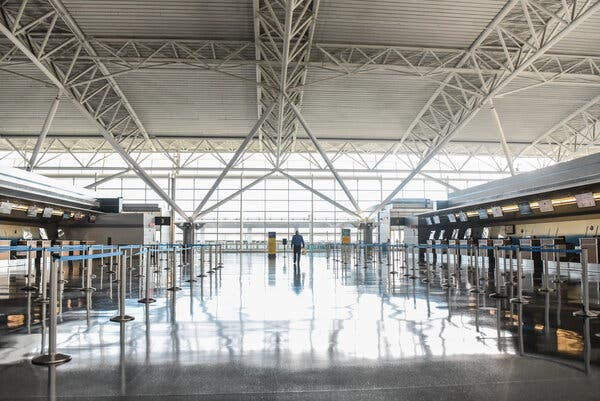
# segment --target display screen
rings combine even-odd
[[[530,205],[528,202],[523,202],[518,204],[519,213],[522,215],[528,215],[532,213]]]
[[[44,208],[42,216],[45,218],[52,218],[53,208],[45,207],[47,208]]]
[[[427,225],[432,225],[432,219],[430,217],[426,217],[425,220]]]
[[[433,222],[436,224],[440,224],[440,217],[436,215],[437,216],[433,216]]]
[[[503,217],[503,212],[501,207],[499,206],[496,206],[492,207],[492,213],[493,217]]]
[[[447,215],[448,219],[451,223],[455,223],[456,222],[456,218],[455,214],[452,213]]]
[[[431,240],[434,240],[435,238],[435,231],[433,230],[434,231],[430,231],[429,238],[427,239]]]
[[[457,240],[459,235],[459,229],[454,229],[452,233],[452,234],[451,238],[455,240]]]
[[[581,208],[595,207],[596,205],[593,193],[589,192],[587,193],[577,194],[575,195],[576,201],[578,207]]]
[[[487,210],[485,209],[479,209],[478,211],[478,215],[480,219],[487,219],[488,217]]]
[[[29,206],[31,207],[28,207],[27,215],[30,217],[34,217],[37,216],[38,210],[38,208],[34,206]]]
[[[462,222],[467,222],[468,220],[468,218],[467,213],[463,212],[460,212],[459,215],[459,220]]]
[[[11,214],[12,208],[12,204],[9,202],[2,202],[0,205],[0,213],[5,214]]]
[[[538,202],[539,208],[541,212],[550,212],[554,211],[554,206],[553,208],[552,200],[548,199],[549,200],[541,200]]]

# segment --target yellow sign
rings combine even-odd
[[[276,242],[276,233],[274,232],[269,232],[268,235],[267,251],[269,256],[275,256],[276,254],[277,243]]]

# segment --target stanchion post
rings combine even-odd
[[[27,267],[26,284],[21,290],[30,292],[31,291],[36,291],[37,289],[38,288],[33,285],[32,286],[33,270],[33,263],[34,259],[32,258],[31,257],[31,246],[27,246],[27,253],[26,251],[27,256],[26,259]]]
[[[145,278],[145,297],[137,301],[140,303],[152,303],[156,302],[156,299],[150,297],[149,293],[151,284],[151,277],[152,273],[150,269],[151,265],[150,256],[150,248],[145,249],[145,266],[144,271],[145,275],[144,280]],[[141,253],[139,257],[142,257]]]
[[[126,322],[134,320],[134,317],[125,314],[125,308],[126,286],[126,255],[123,251],[121,258],[121,265],[119,271],[120,275],[119,284],[119,315],[110,318],[110,321],[115,322]]]
[[[494,267],[495,271],[494,282],[495,280],[495,293],[490,294],[491,299],[492,298],[507,298],[507,295],[503,294],[501,289],[500,280],[501,275],[500,271],[499,260],[499,250],[498,246],[494,246],[494,256],[495,263]]]
[[[477,248],[474,244],[471,249],[472,249],[472,253],[475,255],[474,258],[475,281],[475,288],[471,289],[470,292],[476,294],[480,293],[480,279],[479,260],[479,256],[477,250]]]
[[[68,362],[71,360],[71,356],[65,354],[57,353],[57,308],[58,278],[58,271],[62,263],[58,260],[50,265],[50,277],[49,324],[49,345],[48,354],[41,355],[32,359],[33,364],[46,366],[51,365],[56,365]]]
[[[522,274],[522,259],[520,247],[517,247],[515,251],[517,256],[517,297],[510,299],[510,303],[515,303],[524,304],[530,302],[525,298],[523,297]],[[519,322],[520,325],[523,322]]]
[[[177,265],[176,250],[175,246],[173,246],[172,253],[171,274],[171,287],[167,288],[168,291],[177,291],[181,290],[181,288],[177,286]]]
[[[582,285],[582,310],[574,312],[574,316],[584,317],[589,318],[594,318],[600,315],[600,311],[593,311],[589,309],[589,283],[588,260],[588,249],[582,249],[581,252],[582,279],[581,281]]]

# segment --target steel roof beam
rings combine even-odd
[[[60,66],[52,62],[47,58],[42,60],[38,55],[40,50],[35,51],[26,33],[16,36],[12,29],[19,26],[10,24],[9,12],[4,8],[9,2],[4,2],[0,8],[0,32],[8,38],[65,96],[69,98],[79,111],[95,126],[105,139],[146,184],[150,187],[178,213],[187,220],[188,216],[143,169],[122,146],[115,136],[115,132],[110,130],[111,120],[105,120],[97,117],[97,113],[103,110],[105,97],[100,101],[97,109],[93,109],[89,103],[85,104],[81,102],[82,93],[66,87],[65,82],[70,75],[76,62],[77,56],[75,56],[72,63],[62,71]],[[112,112],[112,118],[116,118],[116,112]],[[121,135],[130,132],[122,130]],[[56,73],[62,72],[61,77]]]
[[[549,18],[531,29],[537,35],[533,39],[528,28],[527,16],[523,10],[531,6],[531,2],[541,0],[519,0],[508,2],[506,6],[473,44],[472,49],[491,43],[509,39],[522,47],[519,51],[511,55],[511,67],[501,73],[487,76],[482,74],[475,82],[453,73],[444,81],[453,82],[459,86],[470,84],[479,85],[482,95],[471,95],[441,86],[430,99],[401,139],[400,143],[409,138],[424,140],[429,143],[428,149],[421,157],[413,172],[398,185],[371,213],[370,218],[379,211],[405,187],[450,140],[453,136],[469,123],[485,104],[492,100],[516,77],[563,38],[600,9],[600,1],[588,2],[581,4],[575,1],[552,2],[544,6],[553,6],[563,19]],[[450,119],[441,123],[435,117],[439,111],[435,111],[434,107],[445,112]],[[479,61],[470,54],[465,61],[477,67]],[[514,7],[519,1],[523,2],[524,7]],[[541,44],[536,46],[532,42]]]

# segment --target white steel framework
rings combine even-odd
[[[242,164],[257,153],[270,165],[255,171],[262,174],[248,188],[275,174],[283,176],[355,217],[373,217],[417,175],[452,188],[457,188],[426,168],[433,161],[459,173],[470,160],[483,156],[497,173],[518,173],[515,165],[535,156],[559,161],[596,151],[600,144],[598,132],[600,117],[600,97],[593,98],[532,141],[508,142],[493,100],[545,85],[600,86],[600,56],[551,53],[554,46],[600,9],[600,1],[550,0],[509,0],[467,49],[372,45],[313,43],[319,10],[319,0],[253,0],[254,41],[191,40],[187,39],[87,37],[60,0],[0,0],[0,70],[24,75],[10,68],[32,62],[58,91],[38,136],[30,137],[4,131],[0,146],[23,159],[23,168],[43,170],[50,167],[54,157],[63,151],[71,155],[78,168],[93,170],[115,150],[126,163],[91,186],[134,172],[184,219],[194,221],[238,195],[223,198],[216,205],[206,206],[228,174],[248,170]],[[144,70],[201,69],[248,81],[248,77],[239,73],[240,66],[253,66],[256,73],[257,121],[246,137],[167,137],[157,133],[149,134],[115,78]],[[353,140],[317,137],[301,112],[305,87],[329,80],[383,70],[436,83],[438,87],[405,130],[392,141],[385,139]],[[221,171],[190,217],[155,181],[143,162],[157,152],[165,155],[174,174],[193,169],[194,162],[209,154]],[[335,162],[343,158],[354,162],[353,174],[381,173],[378,167],[391,158],[401,165],[393,171],[407,172],[392,191],[365,215],[344,180],[349,176]],[[97,128],[100,136],[73,137],[50,132],[61,99],[69,99]],[[291,174],[304,174],[286,162],[295,153],[310,162],[310,173],[330,171],[349,202],[350,208],[326,196]],[[499,141],[456,141],[452,139],[485,107],[491,108],[498,130]],[[326,77],[308,81],[308,69],[327,71]],[[507,89],[514,78],[526,78],[530,84],[514,89]],[[377,159],[366,161],[364,153],[377,154]],[[458,164],[453,156],[467,156]]]

